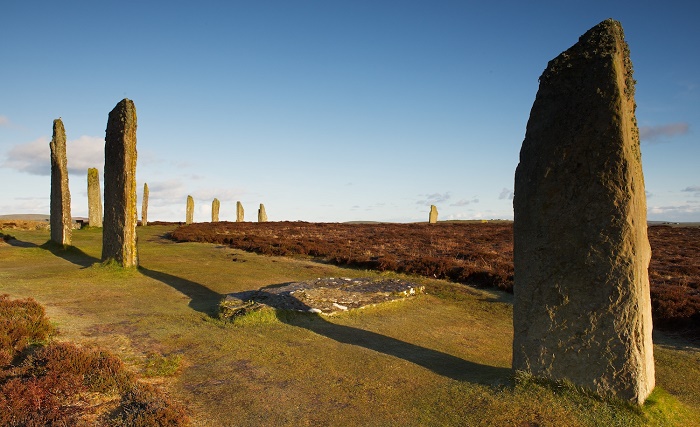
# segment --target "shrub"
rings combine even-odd
[[[0,368],[11,363],[15,356],[29,345],[44,342],[55,333],[55,329],[46,317],[44,308],[32,298],[11,300],[7,294],[2,294],[0,298]]]
[[[137,427],[168,426],[177,427],[189,425],[189,419],[182,405],[171,400],[150,384],[136,384],[122,399],[120,412],[114,421],[113,425],[117,427]]]

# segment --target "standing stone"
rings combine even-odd
[[[194,201],[192,197],[193,196],[188,195],[187,197],[186,208],[186,224],[192,224],[193,222],[194,208]]]
[[[264,205],[261,202],[258,212],[258,222],[267,222],[268,220]]]
[[[244,210],[242,205],[240,201],[237,201],[236,212],[237,215],[236,222],[243,222],[244,220]]]
[[[144,183],[144,186],[142,200],[142,220],[141,222],[142,226],[147,226],[148,222],[148,209],[149,189],[147,183]]]
[[[50,209],[50,218],[51,240],[60,245],[70,245],[72,234],[72,224],[70,195],[67,166],[66,145],[66,138],[64,126],[60,118],[53,121],[53,136],[50,142],[51,160],[51,186]]]
[[[513,368],[553,380],[566,380],[603,395],[611,395],[640,405],[647,398],[655,384],[651,334],[652,326],[648,266],[651,252],[647,236],[645,188],[642,171],[639,137],[635,116],[634,83],[629,52],[619,21],[606,20],[591,29],[572,47],[550,62],[540,78],[540,85],[531,111],[515,177],[514,218],[514,253],[515,279]]]
[[[438,212],[436,207],[435,205],[431,205],[429,215],[429,223],[432,224],[438,223],[437,222],[438,216]]]
[[[212,222],[219,222],[219,218],[220,202],[217,198],[214,198],[212,202]]]
[[[105,146],[104,191],[104,217],[102,261],[113,260],[124,267],[138,267],[138,260],[136,242],[137,207],[136,180],[135,176],[137,159],[136,142],[137,119],[135,106],[132,100],[122,99],[109,114],[106,131]]]
[[[88,198],[88,216],[89,226],[94,227],[102,227],[103,223],[103,212],[102,199],[99,180],[99,173],[97,168],[89,168],[87,176]]]

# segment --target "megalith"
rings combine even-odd
[[[264,204],[261,203],[258,212],[258,222],[267,222],[268,220],[264,205]]]
[[[72,236],[72,227],[71,206],[67,166],[66,145],[66,136],[64,126],[61,118],[53,120],[53,134],[50,142],[51,162],[50,232],[51,241],[60,245],[70,245]]]
[[[192,224],[193,222],[194,210],[194,200],[192,196],[188,194],[186,204],[186,224]]]
[[[142,216],[141,225],[143,226],[147,226],[148,222],[148,209],[149,189],[147,183],[144,183],[144,186],[142,198]]]
[[[438,216],[438,212],[436,207],[435,205],[431,205],[429,215],[429,223],[432,224],[438,223],[437,222]]]
[[[113,110],[109,113],[105,141],[104,196],[103,246],[102,255],[102,261],[114,260],[123,267],[138,267],[138,260],[136,242],[137,207],[136,180],[136,164],[137,160],[136,139],[137,122],[136,111],[133,101],[125,98],[117,104]]]
[[[243,222],[244,220],[244,210],[243,206],[240,201],[237,201],[236,210],[236,222]]]
[[[513,368],[552,380],[564,380],[606,396],[613,396],[641,405],[655,385],[652,340],[652,325],[648,268],[651,253],[647,233],[645,189],[641,161],[639,134],[635,117],[634,82],[629,50],[620,23],[609,18],[582,35],[576,44],[550,62],[540,78],[539,88],[531,110],[515,176],[514,215],[514,321]]]
[[[220,202],[217,198],[214,198],[212,202],[212,222],[219,222],[219,218]]]
[[[89,168],[87,174],[88,216],[89,226],[94,227],[102,227],[103,223],[103,211],[101,190],[100,188],[99,173],[97,168]]]

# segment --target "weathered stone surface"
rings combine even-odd
[[[425,293],[425,287],[399,279],[371,278],[319,278],[301,282],[291,282],[282,286],[276,285],[256,290],[245,291],[227,295],[220,305],[220,317],[230,319],[267,307],[278,309],[299,311],[326,315],[330,315],[340,312],[401,300]]]
[[[99,172],[97,168],[89,168],[87,176],[88,206],[88,219],[90,227],[102,227],[103,223],[103,213],[102,198],[99,179]]]
[[[60,118],[53,121],[53,135],[50,142],[51,160],[51,186],[50,209],[50,218],[51,240],[56,243],[62,245],[70,245],[72,236],[72,224],[70,195],[68,178],[66,148],[66,138],[64,126]]]
[[[636,403],[643,403],[655,385],[651,334],[652,327],[649,285],[647,271],[650,258],[646,219],[646,203],[638,131],[635,116],[634,83],[628,48],[619,22],[607,19],[584,34],[575,45],[550,62],[540,78],[540,86],[532,108],[515,176],[514,221],[514,248],[515,282],[513,368],[554,380],[564,379],[604,395],[611,395]]]
[[[192,224],[193,222],[194,208],[194,200],[192,196],[188,194],[187,198],[186,207],[186,224]]]
[[[240,201],[237,201],[236,209],[236,213],[237,217],[236,218],[236,222],[243,222],[244,220],[244,209]]]
[[[141,225],[143,226],[147,226],[148,222],[148,209],[149,189],[147,183],[144,183],[144,186],[142,200],[142,218]]]
[[[136,141],[137,120],[135,106],[132,100],[122,99],[109,114],[106,131],[105,146],[103,243],[102,261],[113,260],[125,267],[138,267],[138,260],[136,242],[137,207],[136,180],[136,164],[137,160]]]
[[[268,220],[264,205],[264,204],[261,203],[258,212],[258,222],[267,222]]]
[[[431,205],[429,215],[429,223],[432,224],[437,223],[438,216],[438,212],[436,207],[435,205]]]
[[[216,198],[214,198],[212,202],[212,222],[219,222],[220,201]]]

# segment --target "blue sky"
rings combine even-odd
[[[359,220],[411,222],[427,220],[430,203],[437,205],[441,219],[512,218],[513,176],[540,75],[549,61],[575,43],[586,30],[610,16],[622,22],[631,51],[637,83],[636,97],[650,220],[700,221],[700,53],[700,5],[689,2],[374,1],[78,2],[68,0],[60,3],[8,1],[1,7],[0,44],[3,59],[0,68],[0,214],[48,213],[50,188],[49,142],[54,118],[62,117],[66,129],[73,216],[87,216],[86,168],[104,166],[103,145],[108,112],[125,96],[135,102],[138,118],[138,187],[147,182],[150,188],[149,219],[184,221],[187,194],[195,197],[195,221],[209,221],[212,198],[221,199],[221,220],[235,220],[235,201],[243,202],[248,220],[255,220],[258,204],[264,203],[270,219],[333,222]]]

